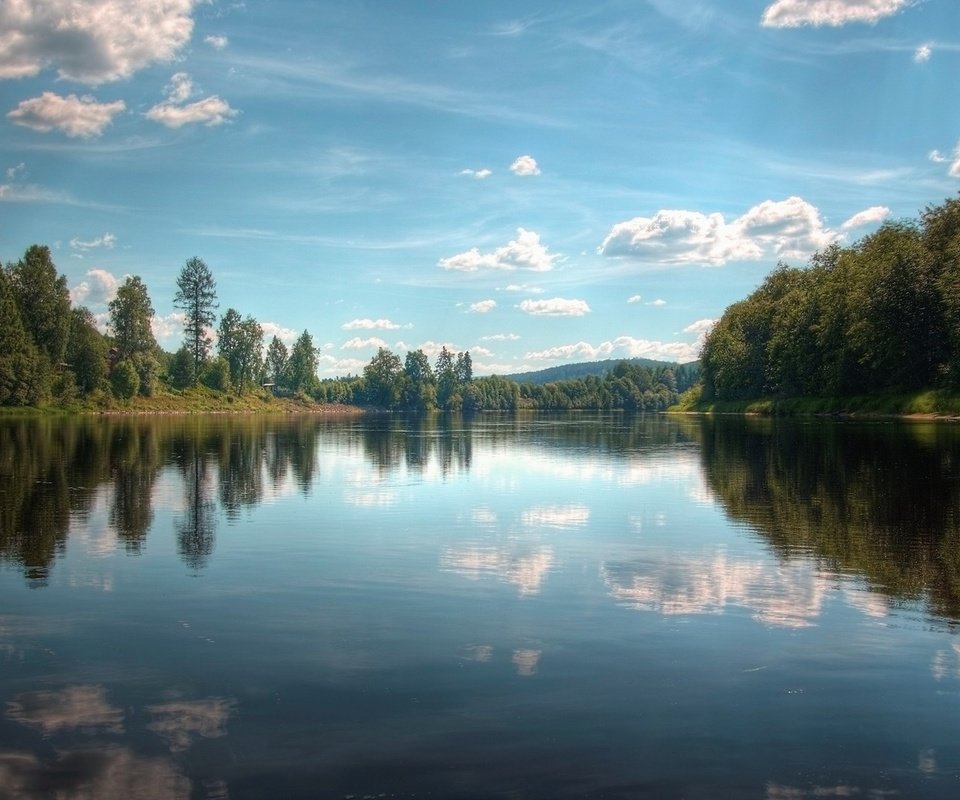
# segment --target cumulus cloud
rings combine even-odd
[[[862,226],[876,223],[881,221],[890,215],[890,209],[884,206],[874,206],[857,213],[853,215],[842,224],[840,229],[845,232]]]
[[[522,155],[514,160],[510,167],[511,172],[515,175],[523,177],[540,175],[541,171],[535,159],[529,155]]]
[[[666,301],[660,298],[657,298],[647,304],[655,307],[662,307],[667,305]]]
[[[378,348],[388,348],[388,343],[377,337],[372,337],[365,339],[358,337],[354,337],[343,344],[341,349],[355,349]]]
[[[181,312],[172,312],[165,316],[155,316],[151,318],[151,329],[158,343],[163,347],[174,350],[178,348],[184,332],[185,313]]]
[[[536,316],[583,316],[591,311],[588,305],[584,300],[574,299],[553,298],[542,300],[524,300],[520,305],[520,309],[526,313]]]
[[[193,29],[192,11],[198,0],[45,0],[41,2],[7,2],[0,4],[0,80],[33,76],[48,68],[57,68],[59,78],[94,85],[125,78],[153,63],[170,61],[189,40]]]
[[[165,92],[169,103],[185,103],[194,93],[194,88],[192,80],[189,74],[184,72],[179,72],[172,75],[170,81],[165,88]]]
[[[492,175],[492,171],[485,168],[477,170],[469,169],[465,169],[460,172],[461,176],[471,177],[477,180],[482,180]]]
[[[656,360],[683,363],[694,361],[699,357],[699,348],[694,344],[683,342],[665,342],[633,338],[628,336],[621,336],[612,340],[603,342],[597,345],[582,341],[573,344],[557,346],[540,351],[528,352],[524,358],[533,361],[597,360],[613,357],[628,358],[648,358]]]
[[[874,23],[881,19],[892,15],[908,6],[913,0],[777,0],[766,8],[762,16],[762,25],[766,27],[781,28],[799,27],[807,25],[818,26],[840,26],[850,23]]]
[[[497,305],[496,301],[492,299],[488,299],[471,304],[469,310],[473,313],[485,314],[493,310]]]
[[[929,61],[932,54],[932,47],[928,44],[924,44],[919,46],[914,53],[914,61],[917,63],[923,63]]]
[[[532,286],[524,284],[510,284],[503,288],[505,292],[524,292],[532,294],[538,294],[543,293],[544,290],[540,287]]]
[[[633,295],[627,299],[627,304],[637,304],[642,302],[642,295]]]
[[[108,232],[99,237],[86,241],[75,238],[71,239],[69,244],[72,249],[82,251],[87,251],[102,247],[112,249],[116,243],[116,236]]]
[[[283,342],[289,345],[294,343],[300,334],[298,331],[284,327],[277,322],[260,322],[265,341],[269,342],[275,336]]]
[[[56,130],[62,131],[67,137],[88,139],[99,137],[112,122],[113,117],[125,110],[126,106],[122,99],[111,103],[100,103],[90,96],[79,96],[72,94],[64,97],[52,92],[43,92],[41,96],[20,102],[17,108],[7,114],[7,118],[16,124],[44,133]]]
[[[805,257],[835,241],[839,234],[826,228],[817,208],[799,197],[791,197],[781,201],[764,201],[729,223],[720,213],[705,214],[686,210],[660,210],[652,217],[639,217],[614,225],[598,250],[603,255],[614,257],[632,257],[664,264],[692,263],[719,266],[731,261],[757,260],[768,257],[783,258],[798,258]]]
[[[541,243],[539,235],[535,232],[522,228],[517,229],[515,239],[491,252],[481,253],[477,247],[463,253],[440,259],[437,265],[444,269],[467,272],[475,272],[481,270],[515,270],[550,271],[559,256],[548,252],[548,248]]]
[[[221,35],[209,35],[204,38],[204,42],[216,50],[223,50],[228,46],[229,42],[228,37]]]
[[[709,333],[716,324],[717,320],[708,318],[695,321],[683,329],[683,332],[688,333],[693,333],[699,335]]]
[[[497,334],[480,337],[480,341],[518,341],[521,337],[518,335],[510,333],[511,334]]]
[[[229,103],[214,95],[189,104],[179,105],[174,102],[167,102],[154,106],[145,113],[146,117],[167,127],[176,129],[189,124],[203,124],[209,127],[220,125],[237,116],[239,112],[230,107]]]
[[[387,319],[375,319],[364,318],[362,319],[354,319],[340,326],[344,330],[395,330],[400,328],[400,325]]]

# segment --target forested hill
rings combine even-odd
[[[941,389],[956,391],[960,386],[960,200],[952,199],[925,209],[918,219],[887,223],[852,246],[833,245],[813,257],[806,269],[779,265],[749,297],[730,306],[708,336],[701,354],[702,400],[750,400],[764,397],[787,398],[847,397]]]
[[[696,381],[699,370],[698,362],[680,364],[644,358],[635,358],[631,359],[612,359],[589,362],[582,362],[557,366],[535,371],[505,375],[503,377],[516,383],[542,385],[561,381],[578,379],[592,376],[605,377],[610,374],[617,365],[625,362],[632,365],[646,367],[653,369],[664,368],[671,368],[676,376],[678,391],[683,391]]]

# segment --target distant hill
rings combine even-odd
[[[682,364],[666,362],[643,358],[633,358],[631,359],[610,359],[598,361],[567,364],[535,371],[505,375],[503,377],[518,383],[534,384],[538,385],[593,376],[603,377],[609,374],[618,363],[625,362],[635,365],[654,369],[668,367],[673,369],[678,373],[691,373],[695,376],[699,369],[699,363]]]

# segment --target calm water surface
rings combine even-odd
[[[960,426],[926,424],[792,422],[573,414],[424,421],[232,418],[0,420],[0,798],[664,798],[956,798],[960,784]]]

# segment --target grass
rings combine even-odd
[[[97,396],[64,404],[53,404],[37,408],[0,408],[0,413],[21,416],[100,413],[109,414],[197,414],[220,413],[323,413],[356,414],[363,413],[362,409],[348,406],[323,404],[296,397],[276,397],[265,391],[251,391],[240,394],[229,392],[219,392],[203,386],[198,386],[181,391],[165,390],[148,397],[138,396],[128,401],[118,400],[107,395]]]
[[[815,398],[761,398],[749,400],[725,401],[703,401],[698,392],[688,392],[671,411],[682,412],[728,414],[750,414],[772,416],[834,415],[885,416],[924,416],[948,418],[960,417],[960,395],[940,390],[930,389],[911,393],[887,393],[839,397]]]

